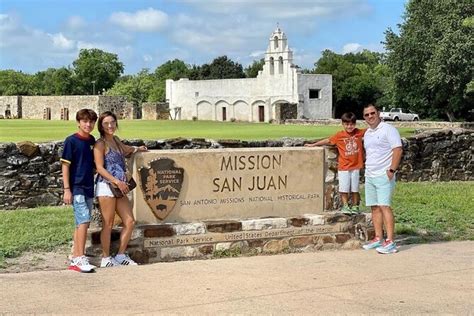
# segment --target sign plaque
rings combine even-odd
[[[322,213],[325,172],[324,148],[285,147],[279,148],[208,149],[196,150],[157,150],[137,154],[133,162],[133,174],[140,184],[139,188],[133,191],[133,206],[135,218],[138,223],[151,224],[165,222],[192,222],[206,220],[214,220],[296,216],[306,213]]]

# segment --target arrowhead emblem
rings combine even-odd
[[[140,178],[139,182],[143,192],[145,200],[153,213],[158,219],[163,220],[171,213],[179,197],[184,179],[184,169],[176,167],[174,161],[169,158],[160,158],[149,163],[150,167],[141,167],[138,171]]]

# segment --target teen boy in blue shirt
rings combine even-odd
[[[78,124],[79,131],[71,136],[67,137],[64,143],[64,148],[61,159],[62,165],[62,172],[64,192],[64,203],[73,205],[75,221],[75,229],[73,237],[73,256],[69,266],[69,270],[81,272],[93,272],[96,267],[90,264],[85,254],[85,246],[92,208],[92,204],[94,195],[94,162],[92,149],[95,143],[95,138],[90,134],[94,128],[97,119],[97,115],[93,110],[87,109],[81,109],[76,114],[76,120]]]

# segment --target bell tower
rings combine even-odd
[[[269,39],[269,44],[267,50],[265,54],[265,62],[263,70],[263,74],[267,76],[287,75],[293,62],[293,55],[292,51],[288,48],[287,38],[284,32],[278,26],[272,33]]]

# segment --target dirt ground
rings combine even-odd
[[[71,246],[62,246],[51,252],[27,252],[16,258],[6,258],[6,267],[0,269],[0,273],[18,273],[36,271],[45,271],[62,270],[67,268],[69,253],[70,255]]]

